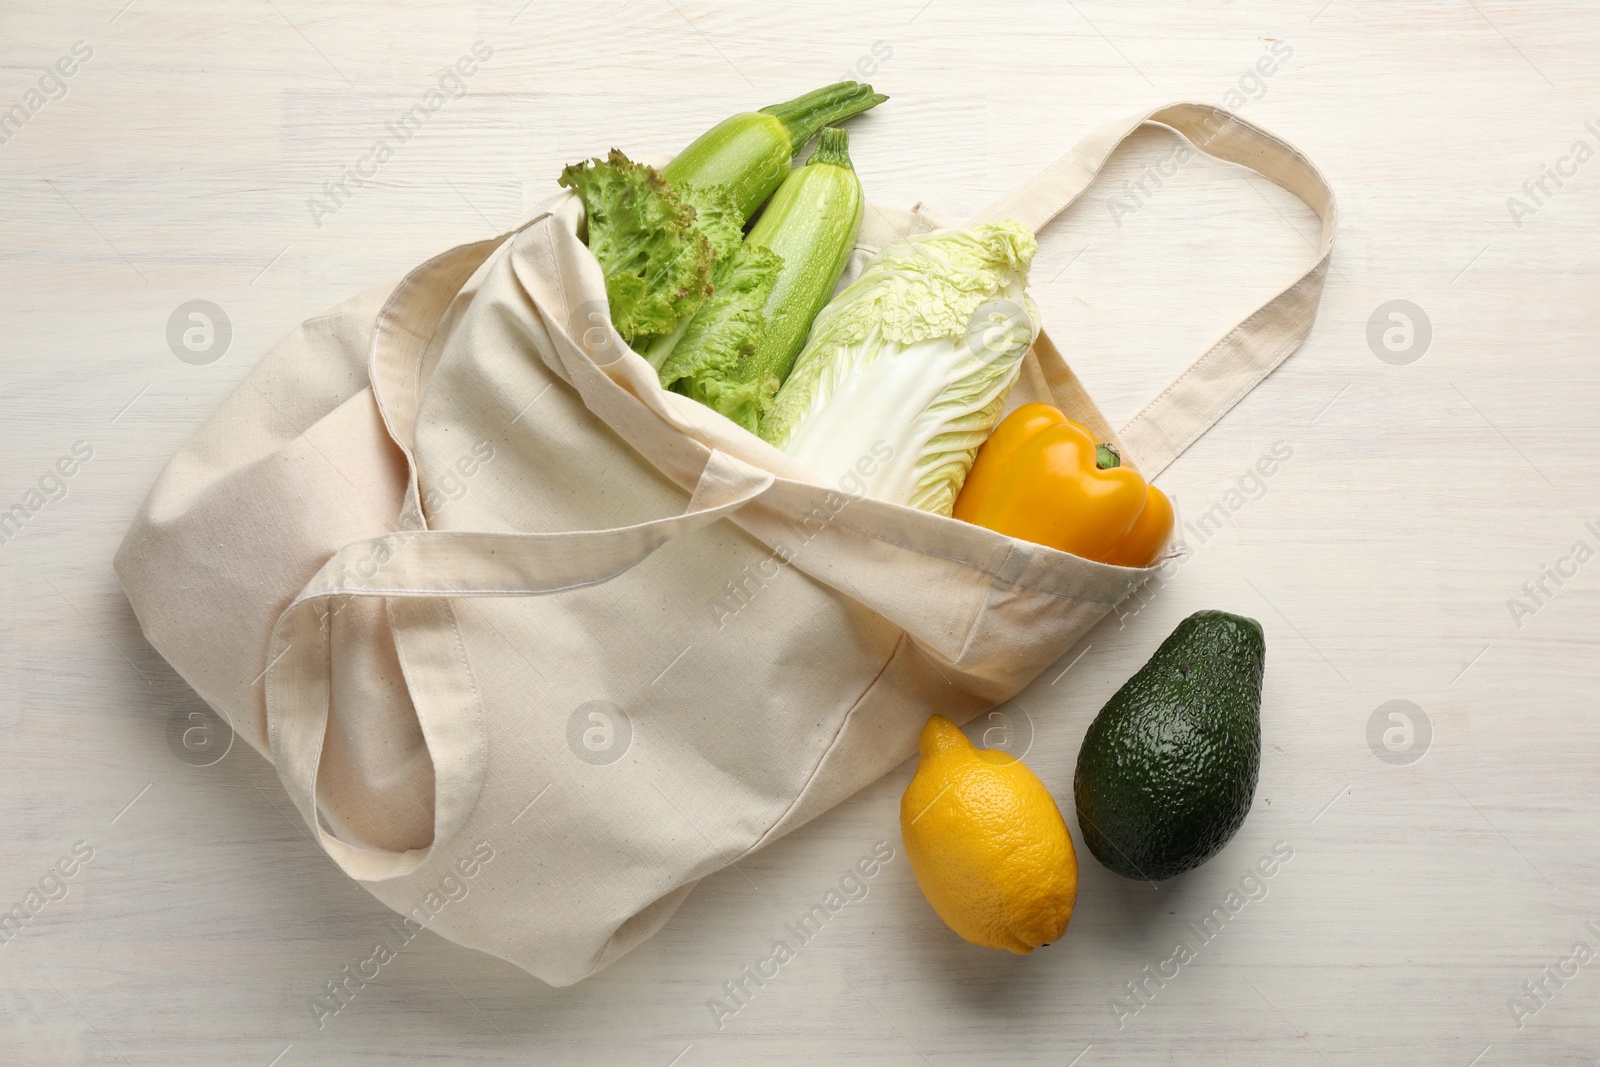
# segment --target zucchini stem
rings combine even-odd
[[[846,130],[834,127],[826,127],[821,130],[818,146],[807,161],[807,165],[822,163],[831,164],[854,170],[848,151],[849,134]]]
[[[761,109],[761,113],[778,118],[790,136],[792,151],[797,151],[821,129],[871,108],[888,99],[886,95],[876,93],[869,84],[845,81],[816,90],[786,102]]]

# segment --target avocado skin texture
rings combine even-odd
[[[1107,703],[1086,732],[1077,763],[1074,790],[1081,832],[1092,854],[1109,870],[1128,878],[1160,881],[1202,864],[1222,849],[1242,824],[1252,803],[1260,765],[1260,711],[1265,652],[1263,630],[1255,619],[1212,610],[1197,612],[1180,623],[1149,660]]]

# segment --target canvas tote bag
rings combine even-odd
[[[310,320],[272,350],[160,476],[117,555],[116,568],[148,639],[220,716],[276,766],[284,787],[329,857],[416,928],[501,957],[552,984],[571,984],[605,966],[657,930],[700,879],[816,816],[907,758],[930,712],[962,721],[1016,694],[1151,573],[1093,562],[955,520],[860,497],[849,484],[822,485],[769,445],[687,398],[666,391],[609,324],[602,272],[578,238],[581,203],[563,194],[509,234],[448,250],[405,277]],[[1300,197],[1322,218],[1320,252],[1305,274],[1233,329],[1114,434],[1045,333],[1037,338],[1010,403],[1054,402],[1154,477],[1301,343],[1313,323],[1332,246],[1336,216],[1329,186],[1297,149],[1212,105],[1177,102],[1104,128],[984,215],[1042,228],[1086,189],[1115,147],[1144,122],[1162,123],[1213,156],[1254,169]],[[897,235],[934,228],[928,213],[869,208],[852,268]]]

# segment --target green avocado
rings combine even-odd
[[[1211,609],[1195,613],[1180,623],[1144,666],[1113,695],[1087,731],[1077,761],[1074,790],[1081,832],[1091,852],[1108,869],[1127,878],[1159,881],[1198,866],[1220,851],[1238,830],[1251,807],[1260,765],[1260,711],[1265,652],[1263,630],[1256,620]]]

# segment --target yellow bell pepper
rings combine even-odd
[[[1168,497],[1133,470],[1120,465],[1120,458],[1109,445],[1097,444],[1086,428],[1049,404],[1035,403],[1020,407],[1000,423],[979,451],[952,512],[959,519],[1093,560],[1131,567],[1149,567],[1165,547],[1174,527],[1174,513]]]

